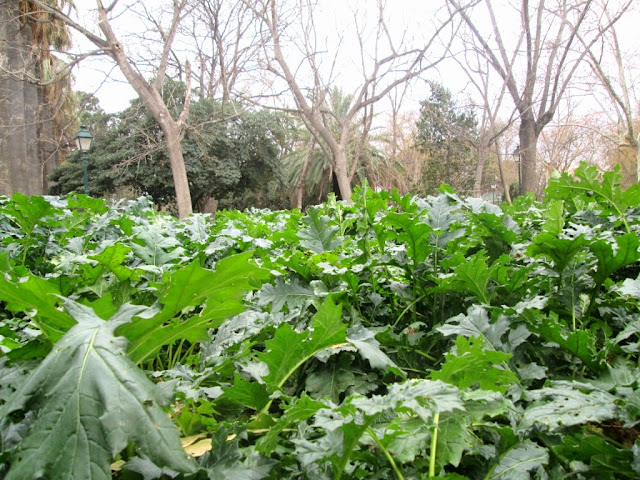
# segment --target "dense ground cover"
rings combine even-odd
[[[614,172],[597,181],[595,169],[582,166],[573,178],[565,176],[551,180],[544,206],[527,197],[503,208],[445,191],[437,197],[415,198],[358,190],[351,206],[333,200],[307,212],[231,211],[179,221],[155,212],[146,199],[112,206],[83,196],[26,198],[20,195],[1,200],[0,379],[2,462],[0,476],[7,478],[201,478],[420,479],[637,478],[640,474],[639,301],[640,189],[619,190]]]

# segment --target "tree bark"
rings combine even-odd
[[[161,95],[161,88],[164,77],[169,47],[173,39],[175,23],[165,43],[165,49],[158,68],[157,77],[152,85],[135,70],[112,29],[107,16],[107,11],[100,0],[97,0],[100,20],[99,25],[106,39],[107,46],[106,51],[115,61],[129,83],[139,96],[161,128],[165,137],[174,184],[179,218],[185,218],[193,212],[192,207],[191,196],[181,144],[184,134],[184,128],[190,104],[190,69],[188,63],[186,69],[187,81],[185,97],[185,104],[178,120],[173,119]]]
[[[478,198],[482,197],[482,183],[484,171],[488,156],[488,147],[484,138],[480,138],[477,148],[478,162],[476,168],[474,182],[474,196],[478,197]]]
[[[519,129],[520,153],[520,165],[522,176],[522,192],[532,192],[539,196],[538,187],[538,183],[536,175],[537,140],[539,135],[537,132],[536,121],[527,114],[521,115],[521,121]]]
[[[0,194],[9,196],[16,192],[28,195],[42,195],[46,193],[48,167],[43,162],[49,157],[48,151],[41,148],[47,144],[43,139],[52,137],[52,123],[48,114],[49,109],[42,109],[42,88],[28,79],[37,78],[37,65],[32,53],[32,43],[31,28],[28,23],[20,21],[21,16],[17,2],[6,2],[0,6],[0,43],[5,62],[3,66],[6,72],[0,76]]]
[[[340,194],[343,200],[347,202],[351,202],[351,197],[352,193],[351,184],[349,177],[347,157],[345,146],[337,145],[337,148],[333,149],[332,150],[334,157],[334,173],[340,190]]]
[[[294,193],[292,197],[291,206],[292,210],[296,208],[301,210],[303,205],[304,185],[306,176],[311,162],[311,158],[315,142],[312,139],[308,144],[303,163],[302,171],[294,189]]]

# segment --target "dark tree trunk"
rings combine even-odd
[[[39,140],[41,134],[38,115],[40,103],[39,87],[27,81],[24,72],[34,76],[36,72],[31,52],[31,34],[29,26],[20,22],[20,14],[17,2],[5,2],[0,7],[0,49],[5,57],[5,70],[16,74],[3,73],[0,77],[0,194],[9,195],[18,192],[28,195],[36,195],[45,193],[44,174],[40,161]]]
[[[534,192],[537,196],[538,182],[536,175],[536,168],[537,146],[538,135],[536,129],[536,122],[527,115],[522,115],[519,129],[520,155],[522,178],[522,192]]]
[[[41,74],[38,59],[32,51],[32,33],[29,23],[21,21],[22,16],[17,1],[9,1],[0,4],[0,50],[4,55],[4,68],[0,76],[0,193],[8,196],[16,192],[28,195],[41,195],[47,193],[49,175],[58,164],[58,154],[59,148],[55,136],[54,113],[45,92],[45,87],[38,85],[35,81]]]

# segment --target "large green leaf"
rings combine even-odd
[[[278,390],[296,369],[318,352],[333,346],[346,344],[346,325],[342,321],[342,308],[334,303],[331,297],[328,297],[313,318],[311,332],[296,332],[286,323],[280,326],[271,340],[265,342],[265,352],[258,354],[258,359],[266,364],[269,368],[269,373],[263,379],[272,390]]]
[[[277,447],[278,436],[287,428],[295,422],[299,423],[310,418],[317,413],[320,409],[325,408],[325,404],[319,401],[313,400],[303,392],[301,396],[293,401],[291,405],[287,408],[284,413],[279,419],[275,425],[270,428],[267,434],[258,441],[258,448],[262,453],[269,454],[273,452]]]
[[[133,274],[133,271],[122,265],[128,254],[132,249],[120,243],[116,243],[107,247],[100,253],[88,258],[93,259],[113,273],[120,282],[130,278]]]
[[[42,278],[28,274],[15,281],[5,275],[3,281],[0,281],[0,300],[6,302],[6,310],[26,313],[32,318],[34,322],[53,343],[61,338],[76,322],[65,312],[58,310],[57,305],[61,302],[57,296],[60,292],[56,287]]]
[[[573,259],[584,253],[585,247],[590,243],[582,234],[572,239],[564,238],[552,238],[544,237],[544,241],[540,240],[541,243],[532,243],[528,248],[527,253],[533,256],[537,256],[541,255],[553,260],[553,269],[557,272],[562,272]]]
[[[492,323],[485,308],[478,305],[472,305],[466,315],[462,314],[447,320],[446,324],[436,328],[439,331],[445,336],[458,335],[466,337],[480,336],[484,339],[484,344],[495,350],[501,350],[509,352],[509,346],[505,344],[502,338],[509,329],[509,321],[503,317]]]
[[[390,212],[382,220],[396,229],[397,241],[406,245],[407,251],[414,263],[414,266],[425,260],[428,255],[432,252],[432,248],[429,243],[429,234],[433,233],[433,227],[421,222],[419,217],[406,213],[400,213]]]
[[[527,391],[526,399],[533,402],[524,412],[521,428],[527,429],[536,424],[545,426],[551,430],[592,422],[596,423],[616,417],[617,407],[615,397],[607,392],[588,384],[564,381],[555,381],[548,387],[537,390]]]
[[[180,243],[175,237],[164,235],[165,231],[161,226],[153,225],[148,225],[138,229],[135,240],[131,245],[134,253],[144,261],[147,265],[156,266],[161,266],[174,260],[184,253],[180,248],[176,248]]]
[[[501,456],[499,462],[493,466],[489,473],[485,478],[488,480],[528,480],[532,478],[530,474],[531,470],[536,470],[549,462],[549,454],[547,450],[529,440],[525,440],[511,448]]]
[[[315,253],[320,253],[333,250],[342,244],[343,238],[337,235],[339,227],[330,225],[330,220],[328,216],[320,216],[318,208],[310,208],[306,216],[302,220],[308,227],[299,231],[298,235],[302,240],[299,244]]]
[[[507,367],[507,361],[513,356],[503,352],[484,348],[483,337],[470,337],[468,341],[464,336],[459,336],[456,341],[456,346],[454,350],[446,354],[446,360],[441,370],[432,372],[432,379],[440,380],[454,385],[461,389],[469,388],[477,384],[480,388],[504,393],[511,384],[518,383],[518,377]]]
[[[275,285],[264,285],[259,294],[257,301],[258,306],[272,305],[271,310],[273,313],[281,311],[285,304],[291,310],[297,308],[303,307],[312,301],[316,297],[312,288],[301,284],[299,280],[295,277],[291,279],[290,283],[286,283],[281,277],[277,277],[275,281]]]
[[[29,197],[17,192],[11,196],[11,202],[3,209],[5,213],[10,215],[19,226],[23,234],[30,235],[38,224],[48,217],[52,217],[55,214],[61,211],[55,208],[45,199],[41,196],[35,196]]]
[[[548,341],[554,342],[579,358],[592,370],[599,370],[602,359],[596,348],[597,342],[596,336],[589,330],[575,330],[571,331],[560,322],[556,314],[552,314],[547,317],[543,318],[541,323],[537,326],[539,334]]]
[[[140,307],[125,305],[107,322],[97,317],[91,309],[68,300],[65,306],[78,322],[56,345],[54,349],[0,410],[0,418],[16,417],[28,410],[37,414],[26,435],[11,454],[9,471],[5,479],[58,478],[84,480],[111,479],[110,465],[115,456],[131,444],[141,453],[158,465],[185,472],[194,470],[180,445],[178,432],[160,406],[164,403],[155,386],[125,355],[126,340],[113,334],[114,329],[140,311]]]
[[[167,345],[184,338],[190,342],[204,341],[208,339],[207,330],[218,326],[227,317],[240,313],[244,307],[241,299],[245,294],[256,286],[256,282],[266,279],[269,275],[267,271],[256,266],[249,262],[251,252],[228,257],[217,263],[215,272],[202,268],[197,260],[183,268],[171,274],[157,301],[162,305],[160,311],[150,316],[136,318],[133,322],[122,326],[117,332],[132,341],[128,352],[134,362],[139,363],[153,357],[163,345]],[[176,318],[186,307],[196,307],[203,305],[201,312],[183,318]]]
[[[611,244],[603,240],[596,241],[590,245],[590,249],[597,259],[597,267],[593,277],[598,285],[602,285],[606,279],[619,269],[630,264],[634,263],[640,259],[640,240],[636,234],[627,234],[616,238],[617,247],[615,253]]]
[[[575,178],[567,173],[551,178],[546,189],[547,197],[571,201],[578,196],[595,200],[600,206],[604,207],[604,214],[613,213],[621,219],[628,232],[630,232],[628,222],[625,215],[627,208],[637,206],[640,199],[638,187],[634,186],[625,191],[620,188],[619,181],[621,177],[618,166],[614,171],[604,172],[601,182],[598,169],[583,162],[574,172]]]
[[[455,285],[463,291],[469,291],[475,295],[481,304],[490,305],[492,296],[488,290],[488,286],[491,273],[488,267],[484,252],[481,251],[476,254],[467,258],[465,262],[455,267],[456,279]]]

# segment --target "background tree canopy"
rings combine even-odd
[[[285,116],[264,110],[246,110],[240,105],[221,104],[215,100],[203,98],[194,102],[190,108],[189,127],[182,144],[194,208],[202,211],[210,199],[216,199],[220,208],[245,208],[249,206],[276,208],[287,208],[288,200],[283,194],[280,156],[287,142],[286,129],[288,120]],[[80,102],[85,106],[80,120],[94,133],[94,145],[89,155],[89,189],[92,196],[107,196],[130,189],[134,195],[149,194],[158,205],[170,206],[174,203],[175,192],[162,130],[139,99],[132,101],[130,107],[120,113],[108,115],[98,107],[95,99],[87,94],[80,94]],[[52,195],[82,190],[82,160],[79,152],[73,152],[66,163],[52,174],[51,179],[57,183],[48,190]],[[164,92],[166,104],[175,112],[180,112],[185,85],[180,82],[167,81]]]
[[[416,147],[428,156],[428,161],[423,173],[426,193],[434,193],[442,183],[447,183],[460,193],[469,193],[473,186],[473,173],[475,162],[473,151],[470,141],[477,136],[477,121],[474,113],[469,109],[464,109],[457,104],[450,91],[441,84],[434,82],[429,82],[431,93],[428,99],[421,102],[420,116],[416,123]]]

